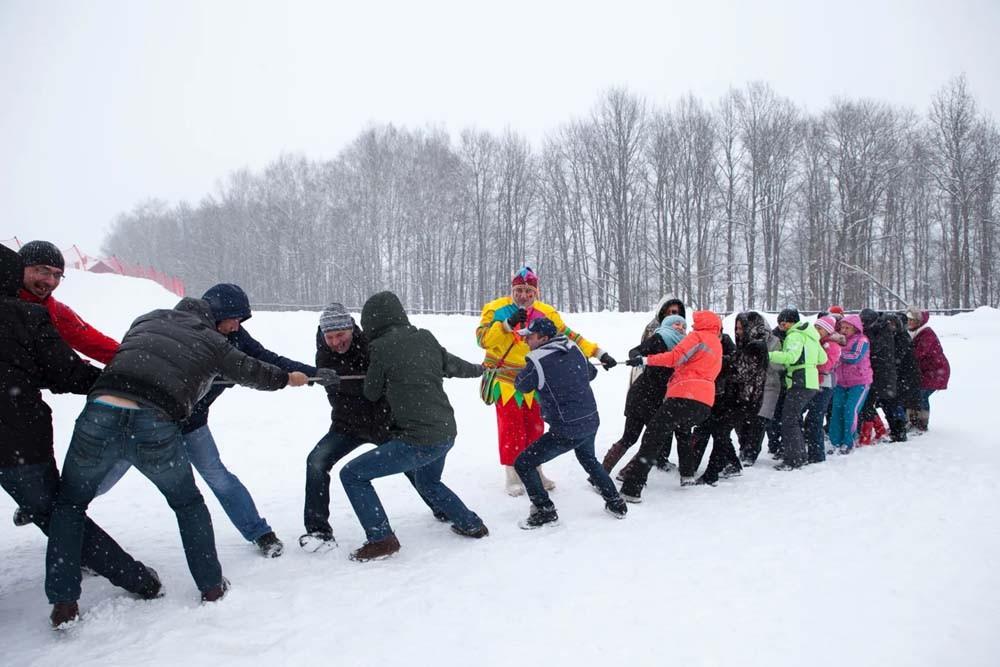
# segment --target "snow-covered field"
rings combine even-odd
[[[877,666],[1000,665],[1000,486],[1000,446],[993,421],[999,365],[1000,312],[982,309],[972,314],[932,320],[953,366],[952,389],[932,397],[931,433],[903,444],[873,446],[794,473],[775,472],[767,455],[742,477],[710,487],[679,489],[676,474],[653,473],[643,501],[622,522],[607,517],[572,456],[562,457],[547,467],[559,486],[553,497],[563,519],[559,528],[526,532],[515,525],[528,512],[528,500],[504,496],[496,451],[494,412],[479,402],[476,379],[446,381],[460,430],[443,478],[489,525],[491,537],[477,541],[459,537],[435,520],[402,477],[375,482],[404,549],[388,561],[357,565],[346,557],[364,538],[336,477],[332,486],[332,524],[342,548],[321,556],[300,551],[305,456],[328,427],[329,407],[319,386],[267,394],[237,387],[214,404],[210,423],[225,461],[250,489],[261,511],[287,545],[284,557],[267,561],[242,539],[199,479],[214,519],[219,553],[233,590],[221,604],[203,606],[188,572],[172,512],[150,483],[132,470],[112,492],[94,501],[89,514],[134,555],[157,568],[166,586],[166,598],[141,602],[97,577],[84,579],[83,622],[67,634],[49,631],[43,586],[45,539],[36,528],[12,526],[13,501],[0,492],[0,624],[4,665],[220,664],[455,665],[646,665]],[[109,335],[120,337],[137,314],[177,302],[153,282],[72,272],[56,294]],[[255,337],[284,355],[311,361],[317,313],[257,313],[246,325]],[[567,323],[621,358],[637,340],[648,313],[566,315]],[[620,433],[628,370],[619,366],[594,381],[603,421],[598,437],[599,456]],[[477,317],[417,316],[413,323],[432,330],[449,350],[472,361],[481,358],[473,336]],[[83,397],[52,397],[60,464]]]

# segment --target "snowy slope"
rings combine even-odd
[[[933,397],[932,433],[905,444],[873,447],[794,473],[776,473],[766,455],[742,477],[711,488],[679,489],[675,474],[654,473],[642,505],[632,506],[625,522],[608,518],[571,455],[549,465],[562,527],[525,533],[515,525],[528,511],[528,500],[505,497],[496,453],[494,412],[478,401],[476,380],[446,381],[461,432],[445,471],[445,481],[487,522],[492,536],[480,541],[462,539],[434,520],[402,478],[375,482],[404,550],[388,561],[356,565],[346,557],[364,538],[336,477],[332,486],[332,522],[342,549],[323,555],[305,554],[294,544],[301,527],[305,456],[328,427],[328,405],[320,388],[287,389],[274,395],[234,388],[213,407],[211,425],[228,466],[242,479],[287,548],[285,557],[267,562],[243,541],[200,480],[213,516],[220,556],[234,589],[222,604],[201,606],[184,560],[173,515],[151,484],[134,471],[91,507],[91,515],[136,557],[156,567],[168,588],[165,599],[139,602],[99,578],[84,580],[83,623],[69,634],[49,631],[43,587],[45,539],[36,528],[11,526],[12,499],[0,493],[0,613],[4,664],[284,664],[587,665],[605,663],[636,665],[996,665],[1000,542],[1000,453],[992,419],[1000,361],[995,351],[1000,312],[983,310],[934,322],[953,366],[952,389]],[[57,295],[105,332],[119,337],[140,312],[174,304],[177,298],[147,281],[72,273]],[[247,324],[257,339],[288,356],[311,360],[317,313],[258,313]],[[568,314],[569,324],[620,357],[634,345],[648,314]],[[600,375],[594,385],[603,421],[598,437],[599,456],[620,433],[627,371],[621,367]],[[421,316],[413,321],[432,330],[451,352],[478,361],[472,316]],[[83,397],[52,398],[60,463]]]

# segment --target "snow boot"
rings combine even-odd
[[[78,602],[60,602],[54,604],[50,616],[50,621],[53,629],[64,629],[78,619],[79,615]]]
[[[556,487],[556,483],[552,480],[546,477],[543,471],[542,466],[538,466],[536,469],[540,477],[543,487],[547,491],[553,491]]]
[[[624,445],[621,441],[613,443],[607,452],[602,462],[602,466],[609,474],[620,461],[628,450],[628,446]]]
[[[480,539],[488,536],[489,532],[487,527],[482,523],[477,527],[470,530],[463,529],[455,525],[451,525],[451,530],[455,533],[462,536],[476,539]]]
[[[312,531],[300,536],[298,541],[301,548],[311,553],[324,553],[333,549],[338,546],[332,532],[324,531]]]
[[[156,570],[151,567],[144,565],[149,580],[144,587],[135,593],[140,599],[147,600],[153,600],[164,596],[163,586]]]
[[[703,474],[695,480],[694,485],[705,486],[709,486],[713,487],[717,486],[717,480],[711,480],[707,479]]]
[[[857,446],[869,446],[873,444],[874,430],[874,423],[871,421],[864,421],[861,425],[859,432]]]
[[[627,502],[621,497],[605,502],[605,511],[609,514],[617,519],[625,519],[627,512]]]
[[[635,504],[641,503],[642,501],[641,495],[644,484],[636,481],[632,478],[627,478],[622,484],[620,492],[621,497],[627,502]]]
[[[683,487],[693,486],[696,485],[696,480],[694,476],[680,476],[680,486]]]
[[[33,520],[33,516],[28,509],[21,507],[17,507],[14,512],[13,517],[13,524],[18,527],[31,524]]]
[[[887,427],[880,416],[876,414],[875,418],[872,421],[874,431],[873,440],[873,444],[877,443],[885,438],[888,433]]]
[[[223,576],[221,583],[201,593],[201,598],[202,602],[209,603],[216,602],[224,598],[230,587],[230,581]]]
[[[505,492],[512,497],[517,497],[525,494],[525,490],[523,484],[513,466],[504,466],[506,479],[505,484]]]
[[[656,469],[662,472],[671,472],[676,466],[668,460],[669,453],[666,447],[664,447],[658,456],[655,465]]]
[[[774,470],[779,471],[792,471],[797,470],[803,466],[801,464],[797,465],[785,462],[775,465]]]
[[[363,546],[356,550],[350,555],[350,559],[359,562],[365,562],[373,560],[381,560],[391,556],[400,550],[400,543],[394,534],[390,534],[389,536],[380,540],[373,542],[366,542]]]
[[[742,476],[742,468],[739,464],[731,463],[726,465],[720,473],[720,477],[725,479]]]
[[[259,537],[254,541],[264,557],[271,558],[275,558],[281,556],[283,552],[283,543],[278,539],[273,531],[265,534]]]
[[[638,457],[633,457],[618,473],[615,477],[616,481],[624,482],[633,472],[638,466]]]
[[[518,524],[521,529],[527,530],[531,530],[548,526],[551,527],[558,525],[558,516],[554,505],[550,504],[546,507],[540,508],[532,504],[529,516]]]

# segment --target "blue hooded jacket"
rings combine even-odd
[[[249,319],[252,315],[247,294],[236,284],[217,284],[208,290],[202,297],[209,305],[214,319],[217,323],[226,319],[239,319],[241,323]],[[227,336],[229,343],[247,355],[279,367],[287,372],[301,372],[311,377],[316,376],[316,368],[281,356],[269,350],[256,340],[241,326],[238,330]],[[189,433],[206,425],[210,406],[229,387],[222,385],[215,385],[196,404],[190,416],[182,425],[182,433]]]
[[[578,347],[564,336],[557,336],[527,355],[527,363],[515,379],[515,387],[523,393],[534,391],[540,403],[543,419],[549,424],[552,435],[573,439],[591,435],[597,432],[600,422],[596,402],[589,384],[597,374],[596,368],[590,364]]]

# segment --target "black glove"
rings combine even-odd
[[[617,365],[617,361],[606,352],[600,356],[599,360],[605,370],[609,370]]]
[[[319,368],[316,372],[316,378],[315,382],[329,389],[335,390],[339,387],[340,381],[340,377],[333,369],[325,368]]]
[[[644,357],[638,354],[634,356],[630,355],[628,359],[625,363],[627,366],[636,367],[644,365]]]
[[[643,356],[640,350],[639,346],[629,349],[628,356],[627,354],[629,360],[639,357],[640,358]]]
[[[527,318],[527,313],[525,309],[519,308],[515,313],[508,318],[506,322],[512,330],[516,330],[519,324],[526,322]]]

